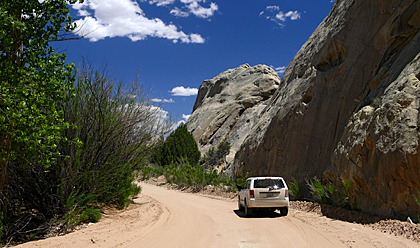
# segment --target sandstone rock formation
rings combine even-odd
[[[245,138],[255,125],[268,100],[273,94],[278,87],[280,79],[275,71],[270,67],[263,65],[259,65],[252,67],[246,64],[235,69],[231,69],[224,72],[210,80],[205,80],[200,87],[196,101],[193,108],[193,112],[188,120],[187,125],[188,129],[193,133],[194,138],[198,141],[200,149],[203,155],[211,147],[215,147],[222,142],[228,142],[231,146],[230,153],[227,158],[228,163],[232,162],[236,152],[242,144]]]
[[[395,81],[388,86],[382,96],[375,99],[372,105],[366,106],[352,116],[345,129],[344,133],[333,154],[331,168],[324,174],[324,178],[330,181],[340,181],[346,178],[351,179],[353,201],[360,208],[370,212],[377,212],[387,215],[394,215],[405,218],[411,214],[420,212],[414,198],[417,194],[417,189],[420,189],[420,165],[419,140],[420,120],[419,116],[420,98],[420,54],[418,54],[412,62],[408,64]],[[420,42],[415,45],[420,48]]]
[[[228,162],[232,162],[231,170],[239,176],[249,172],[253,175],[282,175],[288,180],[294,177],[304,184],[305,180],[315,177],[340,185],[344,179],[351,178],[351,196],[359,209],[383,215],[400,217],[415,216],[420,210],[414,199],[420,186],[419,133],[420,117],[418,112],[420,103],[419,83],[420,73],[420,0],[373,1],[337,0],[330,13],[302,47],[288,67],[280,83],[277,76],[270,68],[263,66],[250,67],[246,65],[223,73],[211,80],[205,81],[200,89],[193,113],[187,124],[204,152],[222,141],[231,142],[233,149]]]
[[[401,217],[408,216],[416,216],[420,209],[414,202],[414,197],[420,185],[420,167],[418,139],[420,117],[418,113],[420,97],[418,89],[420,40],[420,0],[373,1],[336,0],[331,12],[302,47],[288,67],[278,89],[256,124],[237,153],[234,163],[236,174],[242,175],[248,172],[254,175],[283,175],[289,180],[293,177],[299,179],[302,185],[305,179],[310,179],[314,176],[340,184],[341,179],[352,178],[353,196],[359,209],[384,215]]]
[[[399,0],[389,1],[367,0],[336,0],[330,13],[301,48],[286,70],[280,83],[276,74],[268,67],[260,65],[255,67],[243,66],[223,73],[211,80],[204,81],[200,89],[193,113],[187,124],[204,152],[222,141],[230,142],[233,147],[229,161],[229,171],[241,177],[248,172],[252,175],[281,175],[289,181],[293,178],[298,179],[302,187],[308,179],[316,177],[339,187],[346,178],[351,180],[350,196],[357,209],[386,216],[405,218],[409,216],[416,219],[420,209],[414,200],[420,187],[420,149],[419,145],[420,123],[420,0]]]

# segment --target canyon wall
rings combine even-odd
[[[303,187],[306,180],[316,177],[339,186],[345,178],[351,180],[351,197],[357,209],[382,215],[404,218],[408,216],[415,217],[420,210],[414,199],[420,187],[419,133],[420,75],[419,58],[420,54],[420,0],[336,0],[331,12],[318,27],[296,55],[286,70],[281,81],[277,82],[274,75],[269,72],[271,85],[259,86],[253,85],[246,98],[252,99],[259,92],[268,92],[259,97],[260,101],[249,109],[243,108],[239,101],[226,105],[220,93],[219,110],[204,109],[206,101],[215,100],[220,88],[214,86],[219,79],[221,85],[226,82],[222,78],[204,82],[200,90],[189,127],[204,150],[220,141],[236,140],[228,171],[237,176],[242,176],[248,173],[252,175],[281,175],[289,182],[295,177]],[[241,67],[228,73],[248,69]]]

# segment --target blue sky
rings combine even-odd
[[[85,0],[83,4],[70,6],[72,16],[77,20],[79,27],[77,35],[86,35],[85,39],[62,42],[57,50],[67,52],[67,62],[79,64],[83,57],[99,67],[105,64],[110,77],[127,82],[133,81],[137,72],[140,81],[146,89],[151,88],[149,98],[160,105],[164,114],[170,114],[179,121],[183,120],[191,114],[197,91],[203,80],[210,79],[224,71],[247,63],[251,65],[266,64],[277,70],[280,76],[300,48],[319,24],[329,13],[333,4],[332,0],[246,0],[240,1],[234,0],[214,1],[204,0]]]

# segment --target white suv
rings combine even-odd
[[[245,211],[245,216],[252,214],[252,210],[257,209],[268,209],[274,211],[279,208],[281,215],[286,216],[288,213],[289,201],[288,188],[285,182],[282,177],[251,177],[246,180],[245,187],[240,190],[238,197],[238,207],[240,211]]]

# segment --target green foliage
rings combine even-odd
[[[76,225],[82,222],[91,222],[96,223],[101,218],[101,214],[100,209],[90,207],[93,200],[95,200],[92,194],[86,193],[72,192],[67,199],[65,206],[68,211],[65,216],[64,220],[67,225],[71,227]]]
[[[415,201],[419,207],[420,205],[420,189],[419,189],[417,194],[418,195],[414,197]],[[418,213],[417,215],[417,221],[419,225],[420,223],[420,216]]]
[[[65,118],[73,127],[65,131],[64,135],[70,140],[75,140],[80,142],[61,142],[60,147],[61,152],[71,158],[60,160],[60,177],[63,181],[62,186],[63,198],[67,199],[77,189],[76,195],[87,194],[93,203],[115,204],[124,208],[130,201],[130,197],[138,194],[141,188],[134,183],[135,177],[134,173],[141,168],[154,144],[153,139],[157,133],[163,132],[163,125],[160,121],[159,109],[148,102],[139,84],[133,83],[130,88],[124,87],[122,83],[117,83],[107,78],[105,74],[94,70],[89,66],[77,69],[74,97],[63,103],[62,107],[65,111]],[[86,206],[86,203],[75,201],[82,206]]]
[[[318,179],[315,178],[307,182],[313,200],[322,204],[327,204],[339,206],[344,207],[351,209],[356,209],[356,200],[351,198],[351,190],[352,190],[350,178],[344,179],[343,181],[334,183],[324,184]],[[292,182],[291,188],[294,187]]]
[[[372,102],[371,104],[375,109],[379,107],[380,106],[382,102],[381,98],[375,98]]]
[[[99,221],[101,217],[101,210],[99,209],[92,208],[88,208],[84,210],[83,210],[78,219],[80,223],[81,222],[90,222],[95,223]]]
[[[224,162],[226,157],[230,152],[230,150],[231,146],[226,142],[221,142],[218,146],[216,150],[212,146],[209,150],[204,156],[202,163],[206,168],[210,168],[223,163]]]
[[[150,177],[158,177],[163,174],[167,179],[169,184],[175,184],[185,186],[191,186],[195,187],[202,188],[207,185],[212,185],[217,187],[228,186],[229,189],[233,191],[235,190],[235,184],[232,178],[228,177],[222,171],[219,175],[215,169],[205,170],[202,166],[196,165],[190,165],[185,161],[178,164],[172,163],[169,165],[164,167],[156,165],[146,166],[142,169],[142,176],[144,180]]]
[[[293,179],[293,181],[290,185],[289,183],[289,188],[290,194],[296,197],[296,199],[300,199],[302,196],[302,191],[301,191],[299,183],[297,179]]]
[[[334,192],[334,188],[330,185],[325,185],[319,180],[315,178],[309,181],[308,185],[313,198],[316,202],[318,202],[322,204],[331,204],[332,202],[332,197]]]
[[[245,187],[246,180],[250,177],[250,175],[248,171],[246,175],[244,176],[246,177],[237,177],[236,180],[236,184],[241,187]]]
[[[348,179],[344,179],[343,182],[342,186],[345,192],[348,193],[349,193],[351,186],[351,182],[350,178],[346,178]]]
[[[68,96],[64,93],[71,91],[73,64],[65,64],[66,55],[57,53],[49,44],[49,42],[59,40],[59,31],[69,32],[75,28],[72,22],[67,3],[75,3],[77,0],[56,0],[44,1],[22,0],[20,1],[2,1],[0,5],[0,39],[1,43],[0,52],[0,142],[4,145],[0,152],[0,191],[2,191],[5,183],[7,167],[10,160],[18,160],[21,165],[43,164],[47,167],[54,163],[60,154],[57,149],[57,145],[62,138],[60,132],[68,127],[68,123],[64,121],[62,111],[54,102],[59,101],[65,101]]]
[[[63,110],[57,105],[57,101],[66,101],[71,94],[65,94],[72,91],[73,78],[72,73],[74,65],[65,63],[66,54],[57,53],[50,45],[51,41],[62,40],[64,35],[69,35],[75,27],[69,14],[68,3],[75,3],[77,0],[50,0],[46,1],[26,0],[0,1],[0,136],[0,142],[3,146],[0,150],[0,209],[4,209],[2,205],[10,201],[3,196],[10,196],[6,182],[11,182],[8,173],[18,167],[34,168],[42,166],[43,170],[55,164],[60,155],[58,144],[65,139],[60,133],[70,125],[63,119]],[[19,216],[19,211],[15,210],[4,212],[4,223],[8,233],[24,233],[21,229],[10,230],[21,224],[22,219],[18,219],[18,224],[9,216],[15,213]],[[21,228],[29,228],[33,216]],[[20,199],[20,203],[29,200]],[[44,192],[48,192],[52,189],[45,189]]]
[[[417,204],[418,205],[420,206],[420,190],[418,190],[417,196],[414,197],[415,201]]]
[[[193,135],[189,132],[185,123],[183,123],[177,127],[177,129],[170,134],[160,148],[154,153],[154,157],[151,161],[156,161],[159,165],[164,166],[170,165],[172,163],[176,163],[183,159],[189,161],[187,162],[193,165],[197,165],[201,155],[196,142],[194,139]]]

